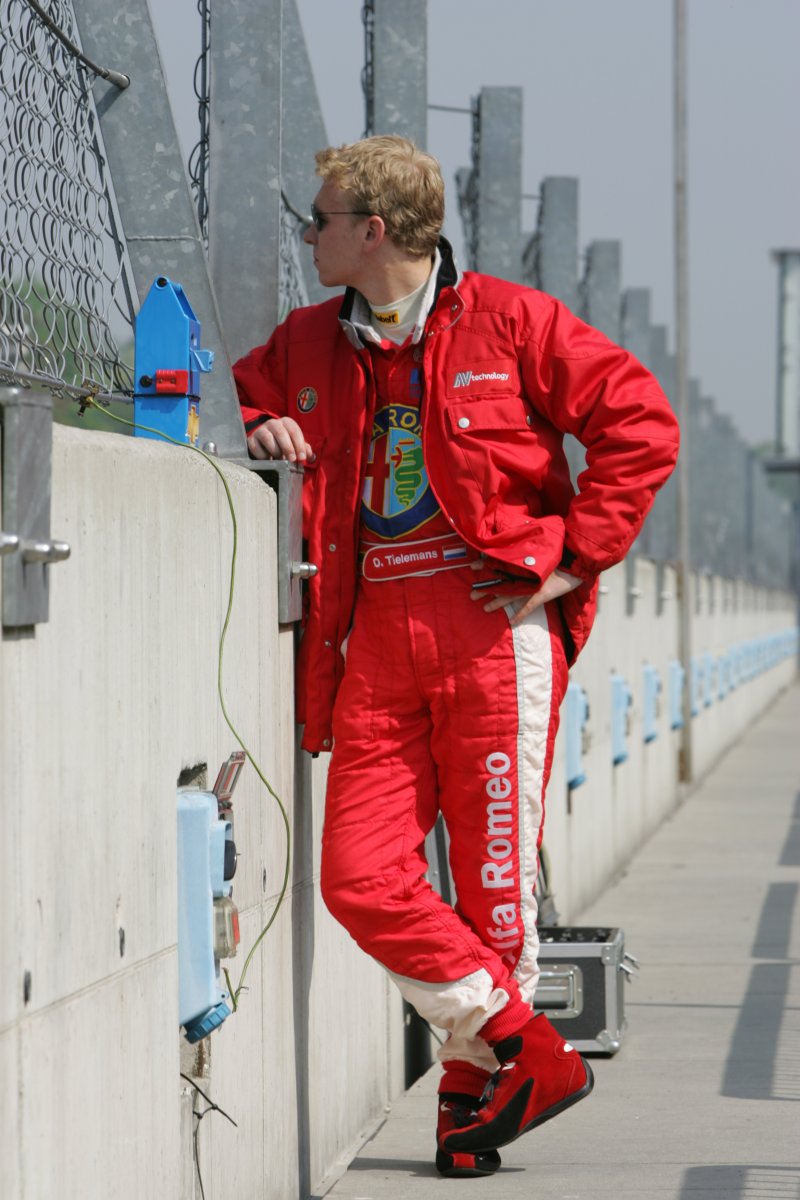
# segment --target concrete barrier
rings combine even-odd
[[[2,905],[0,909],[0,1193],[4,1198],[194,1196],[193,1111],[207,1106],[179,1074],[181,1069],[237,1122],[236,1129],[217,1113],[204,1119],[197,1141],[206,1194],[275,1197],[304,1194],[404,1084],[401,1009],[383,976],[322,909],[317,880],[325,764],[297,754],[292,702],[294,630],[278,626],[274,494],[254,474],[224,465],[240,525],[234,612],[225,650],[224,691],[231,717],[286,805],[294,834],[289,896],[250,969],[239,1010],[195,1052],[180,1037],[177,1020],[176,789],[180,772],[209,787],[236,742],[224,723],[217,696],[217,648],[228,595],[232,527],[221,483],[202,458],[159,443],[55,427],[52,523],[72,546],[72,557],[51,571],[50,622],[4,636],[0,648],[0,745],[2,749]],[[235,796],[235,833],[241,856],[233,893],[241,912],[242,944],[229,968],[236,983],[245,953],[273,911],[284,869],[286,836],[274,802],[247,766]]]

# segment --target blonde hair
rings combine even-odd
[[[318,151],[315,156],[317,173],[324,181],[333,183],[352,198],[353,208],[380,216],[392,241],[416,258],[434,254],[444,219],[444,184],[438,160],[417,148],[409,139],[393,135],[382,135],[363,139],[357,142]]]

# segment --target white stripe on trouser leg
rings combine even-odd
[[[540,607],[512,629],[517,680],[518,729],[518,804],[520,903],[523,931],[523,945],[513,976],[518,984],[523,999],[531,1005],[539,974],[538,959],[537,905],[534,895],[538,866],[537,845],[543,814],[543,794],[544,772],[552,703],[552,653],[547,615]],[[465,1038],[453,1034],[439,1051],[439,1060],[458,1059],[468,1061],[489,1071],[496,1070],[497,1061],[490,1047],[481,1037]],[[523,601],[518,601],[506,608],[510,618]]]
[[[513,976],[517,982],[523,999],[532,1004],[539,973],[538,962],[537,904],[534,893],[538,869],[537,843],[544,812],[544,773],[551,714],[553,685],[551,640],[546,612],[543,606],[528,615],[519,625],[512,627],[517,671],[518,718],[518,793],[519,817],[520,908],[523,926],[523,945]]]
[[[452,1034],[454,1038],[468,1042],[476,1038],[477,1032],[486,1020],[501,1010],[509,1000],[508,992],[501,988],[496,988],[488,971],[480,969],[458,980],[438,982],[425,982],[389,972],[403,996],[427,1022]]]

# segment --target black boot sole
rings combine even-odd
[[[443,1177],[452,1178],[464,1178],[485,1177],[493,1174],[499,1169],[501,1162],[499,1154],[493,1148],[473,1155],[475,1162],[474,1167],[456,1166],[454,1155],[441,1149],[437,1149],[435,1161],[436,1169]]]

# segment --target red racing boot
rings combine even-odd
[[[477,1109],[480,1102],[478,1098],[459,1093],[444,1092],[439,1094],[439,1106],[437,1128],[437,1147],[435,1163],[439,1173],[446,1177],[474,1177],[490,1175],[497,1171],[501,1163],[500,1156],[494,1148],[479,1152],[446,1150],[442,1148],[443,1139],[454,1130],[473,1125],[477,1117]]]
[[[557,1032],[542,1013],[529,1020],[520,1032],[504,1039],[492,1047],[501,1066],[487,1084],[473,1123],[455,1128],[441,1138],[440,1147],[454,1155],[466,1152],[477,1155],[505,1145],[579,1101],[592,1090],[594,1079],[588,1063]]]
[[[500,1156],[494,1148],[477,1154],[470,1152],[451,1152],[443,1149],[442,1141],[451,1131],[474,1124],[480,1103],[480,1097],[490,1077],[490,1072],[469,1061],[452,1058],[443,1062],[443,1074],[439,1084],[436,1167],[440,1174],[447,1177],[473,1177],[493,1174],[500,1167]]]

